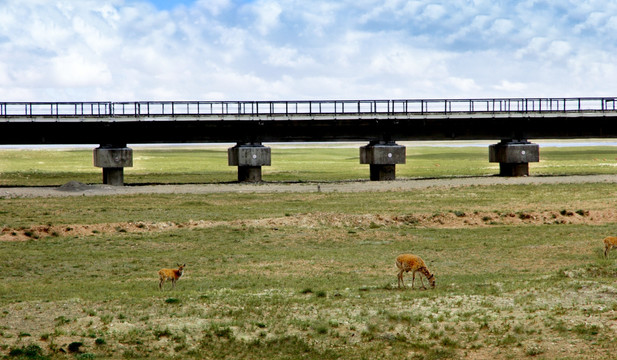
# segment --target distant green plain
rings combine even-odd
[[[125,168],[125,184],[146,184],[221,183],[237,181],[237,167],[227,166],[227,148],[222,146],[156,148],[138,147],[134,149],[133,167]],[[272,145],[272,166],[262,167],[264,182],[298,182],[364,180],[368,178],[369,166],[359,163],[359,144],[308,146]],[[72,180],[87,183],[101,183],[101,169],[93,167],[92,149],[47,150],[26,150],[4,149],[0,151],[0,186],[58,186]],[[455,147],[414,145],[407,147],[406,164],[397,165],[397,178],[423,178],[465,176],[483,176],[494,175],[499,172],[499,164],[488,162],[488,146],[467,146]],[[580,146],[576,147],[541,147],[540,163],[530,163],[530,175],[552,175],[611,174],[617,172],[617,146]]]

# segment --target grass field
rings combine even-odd
[[[407,192],[145,195],[56,198],[0,198],[0,272],[0,355],[10,359],[58,358],[79,359],[113,358],[314,359],[520,359],[614,359],[617,348],[617,250],[604,260],[601,239],[615,233],[617,190],[614,184],[564,184],[560,185],[512,185],[435,188]],[[438,280],[435,290],[397,289],[394,258],[405,251],[421,255]],[[158,291],[158,269],[186,262],[186,271],[174,290]],[[426,149],[413,163],[442,163],[440,149]],[[307,154],[298,153],[295,166],[290,155],[284,168],[306,168],[296,177],[309,175]],[[181,165],[199,154],[189,152],[178,154],[176,175],[201,172]],[[364,175],[366,169],[344,171],[348,178]],[[147,167],[141,170],[145,178],[159,171]],[[345,148],[320,157],[340,157]],[[477,149],[460,150],[465,158]],[[586,173],[577,166],[572,166],[574,173]],[[324,164],[322,177],[332,171]],[[53,181],[66,181],[66,172]],[[28,181],[40,181],[35,172]],[[350,159],[349,166],[361,166]]]
[[[130,184],[157,183],[198,183],[231,182],[237,180],[237,167],[227,166],[227,149],[223,147],[203,147],[199,148],[134,148],[134,166],[125,170],[125,183]],[[0,186],[58,186],[72,180],[88,183],[102,183],[102,170],[93,166],[92,149],[44,150],[5,150],[0,150]],[[331,181],[369,179],[369,166],[359,163],[359,143],[341,146],[325,146],[321,147],[301,146],[291,148],[281,145],[272,145],[272,166],[262,167],[264,181]],[[488,146],[476,147],[407,146],[407,164],[397,165],[397,178],[404,178],[495,175],[499,173],[499,164],[488,162]],[[540,163],[530,163],[530,173],[535,175],[613,174],[617,169],[617,150],[612,146],[541,147]]]

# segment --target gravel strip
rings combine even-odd
[[[0,187],[0,198],[20,198],[43,197],[120,195],[141,194],[192,194],[225,193],[231,192],[242,193],[312,192],[330,192],[405,191],[435,187],[448,187],[503,185],[540,184],[589,183],[617,183],[617,175],[574,175],[572,176],[536,176],[512,178],[495,176],[477,177],[464,177],[429,179],[404,179],[393,181],[374,182],[370,181],[361,181],[310,183],[260,183],[256,184],[242,183],[160,185],[133,185],[121,186],[99,185],[90,185],[72,181],[59,187]]]

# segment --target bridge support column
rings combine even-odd
[[[94,166],[103,168],[103,184],[118,186],[124,186],[124,167],[133,167],[133,157],[131,148],[126,147],[126,143],[121,145],[103,145],[93,150],[93,156]]]
[[[375,181],[383,181],[396,180],[395,170],[396,164],[404,164],[406,161],[406,150],[405,146],[399,145],[394,142],[370,142],[369,144],[360,148],[360,164],[370,164],[370,180]]]
[[[539,162],[539,145],[531,143],[526,140],[512,140],[509,139],[500,141],[500,143],[489,146],[489,162],[500,162],[500,176],[514,177],[525,176],[529,176],[529,162]]]
[[[271,148],[264,146],[260,143],[238,143],[233,147],[228,149],[228,166],[238,166],[238,182],[262,182],[262,166],[271,166]]]

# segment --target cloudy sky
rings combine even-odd
[[[617,1],[607,0],[339,0],[0,0],[0,101],[268,100],[323,99],[412,99],[424,98],[617,96]]]

